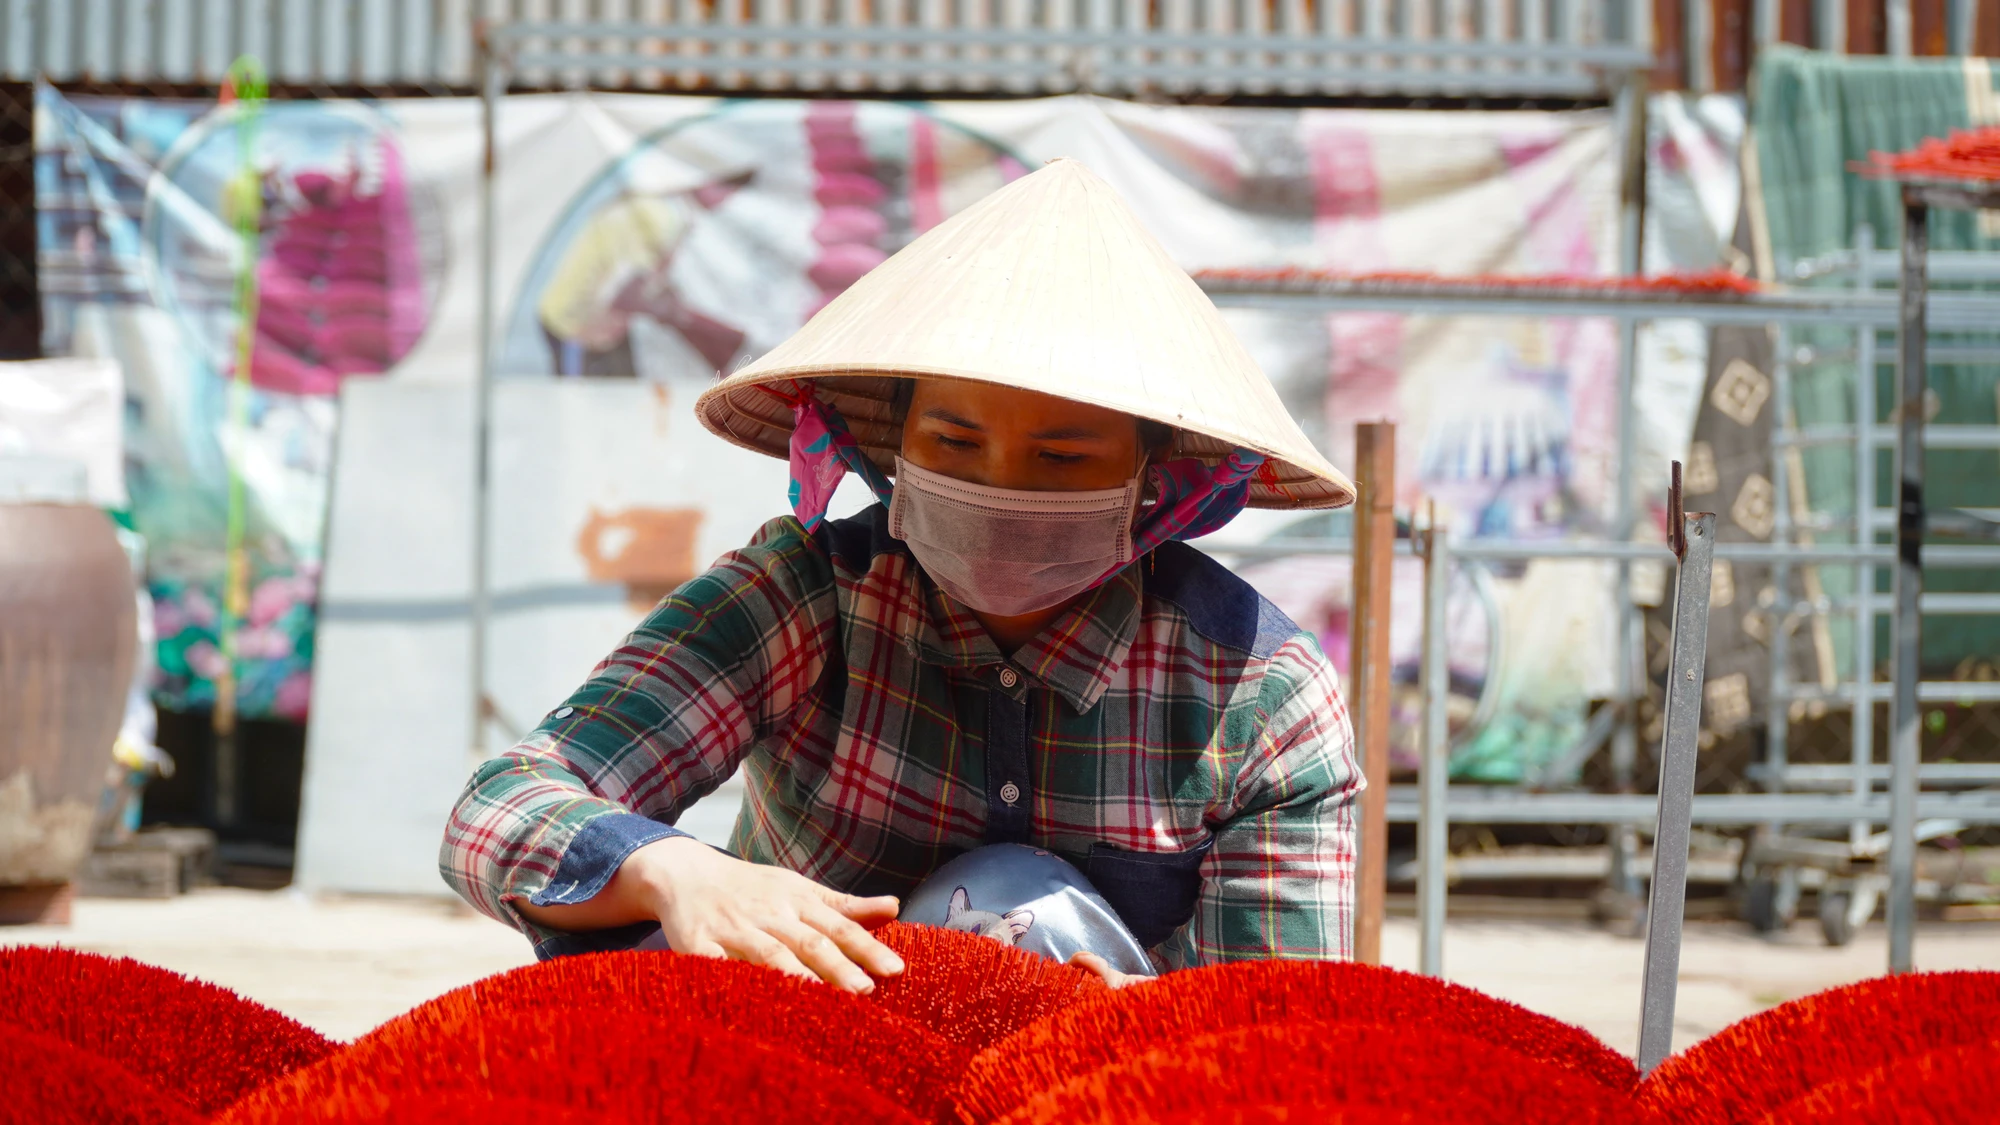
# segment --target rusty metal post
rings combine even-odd
[[[1706,649],[1716,515],[1684,512],[1680,462],[1673,462],[1667,521],[1670,545],[1679,563],[1673,614],[1672,657],[1668,668],[1654,842],[1654,865],[1649,894],[1637,1064],[1642,1075],[1652,1072],[1671,1052],[1683,926]]]
[[[1361,808],[1354,957],[1363,964],[1381,963],[1381,931],[1385,908],[1391,664],[1390,642],[1392,570],[1396,533],[1393,511],[1395,423],[1384,421],[1356,425],[1356,471],[1358,486],[1354,523],[1349,704],[1366,783]]]

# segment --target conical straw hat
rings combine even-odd
[[[1283,406],[1274,389],[1199,287],[1179,268],[1110,186],[1075,160],[1059,159],[981,200],[927,233],[851,285],[789,339],[701,395],[695,408],[705,427],[732,443],[785,458],[793,420],[786,401],[757,387],[808,379],[845,416],[856,439],[884,473],[892,473],[901,435],[894,404],[897,378],[957,378],[997,383],[1114,409],[1174,427],[1174,454],[1218,461],[1240,446],[1266,454],[1272,471],[1255,478],[1249,504],[1266,508],[1328,508],[1352,502],[1353,484],[1315,449]]]

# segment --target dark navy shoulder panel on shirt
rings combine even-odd
[[[851,517],[825,520],[811,534],[814,541],[840,568],[856,573],[866,572],[872,567],[873,559],[882,554],[907,552],[906,546],[888,534],[887,508],[878,503]]]
[[[1266,660],[1302,629],[1238,576],[1202,552],[1182,542],[1170,541],[1153,550],[1150,561],[1141,560],[1147,595],[1173,604],[1185,614],[1192,628],[1211,643]]]

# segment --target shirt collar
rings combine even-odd
[[[984,627],[968,609],[946,595],[923,572],[913,558],[910,563],[911,575],[920,591],[923,611],[910,638],[913,647],[919,657],[928,663],[950,667],[973,668],[991,666],[1004,662],[1004,657]]]
[[[941,592],[928,578],[918,578],[926,613],[908,638],[913,649],[925,662],[950,667],[978,668],[1007,663],[1064,698],[1080,715],[1093,708],[1108,688],[1136,638],[1142,601],[1139,566],[1132,566],[1087,593],[1007,660],[971,611]],[[911,566],[913,576],[920,574],[920,567]]]

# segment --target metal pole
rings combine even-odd
[[[1819,50],[1834,53],[1845,53],[1847,44],[1846,13],[1847,0],[1816,0],[1815,25],[1815,47]]]
[[[1383,421],[1356,425],[1356,458],[1359,492],[1355,509],[1355,542],[1351,629],[1352,697],[1349,701],[1366,784],[1363,794],[1354,957],[1362,963],[1380,964],[1381,927],[1385,910],[1391,666],[1390,635],[1395,529],[1393,510],[1395,423]]]
[[[1621,559],[1616,565],[1614,601],[1617,635],[1613,689],[1619,717],[1611,739],[1611,763],[1614,786],[1621,792],[1633,792],[1638,740],[1637,707],[1643,655],[1639,614],[1631,596],[1631,564]],[[1619,86],[1616,109],[1621,148],[1619,272],[1630,277],[1642,272],[1646,119],[1642,77],[1633,73]],[[1628,319],[1619,321],[1617,384],[1617,434],[1613,535],[1620,542],[1631,540],[1636,519],[1634,503],[1636,423],[1634,388],[1638,350],[1636,321]],[[1636,897],[1639,887],[1632,861],[1637,849],[1637,835],[1629,826],[1608,826],[1612,887],[1618,894]]]
[[[484,734],[489,711],[486,690],[486,646],[490,608],[488,552],[490,472],[489,455],[491,432],[496,258],[495,185],[497,158],[497,112],[505,87],[505,62],[494,48],[491,25],[482,19],[474,28],[481,83],[482,159],[478,206],[480,279],[474,403],[473,494],[468,662],[470,720],[467,752],[475,765],[487,757]]]
[[[1873,729],[1874,707],[1872,692],[1876,615],[1873,607],[1875,571],[1871,564],[1856,564],[1853,654],[1854,672],[1851,761],[1854,768],[1853,793],[1857,800],[1866,800],[1871,794],[1870,766],[1873,760]],[[1855,410],[1856,425],[1855,464],[1855,546],[1858,551],[1871,547],[1875,540],[1872,519],[1876,502],[1876,451],[1871,435],[1877,423],[1876,382],[1876,328],[1867,326],[1858,329]],[[1857,288],[1864,293],[1873,290],[1872,257],[1875,247],[1872,227],[1863,223],[1856,232]],[[1864,820],[1850,824],[1850,847],[1860,850],[1872,834],[1872,826]]]
[[[1788,760],[1790,701],[1790,645],[1792,569],[1787,559],[1775,560],[1771,572],[1776,598],[1768,610],[1767,629],[1768,681],[1764,756],[1767,772],[1766,789],[1775,792],[1784,790],[1784,769]],[[1785,353],[1791,341],[1786,326],[1780,325],[1773,330],[1771,444],[1772,544],[1787,548],[1793,545],[1789,443],[1782,439],[1791,432],[1789,359]],[[1771,824],[1766,828],[1773,836],[1781,833],[1783,825]]]
[[[1670,527],[1679,524],[1681,558],[1675,599],[1672,656],[1667,677],[1667,694],[1643,979],[1638,1065],[1642,1074],[1650,1072],[1671,1053],[1674,1011],[1683,920],[1706,645],[1715,516],[1711,513],[1680,513],[1678,503],[1671,504]]]
[[[1976,25],[1976,0],[1951,0],[1949,5],[1947,54],[1955,56],[1973,56]]]
[[[1752,30],[1755,50],[1760,52],[1779,41],[1781,33],[1780,24],[1781,11],[1777,0],[1753,0],[1752,11]]]
[[[1705,2],[1683,3],[1684,22],[1684,45],[1687,61],[1687,84],[1690,91],[1696,93],[1711,93],[1715,87],[1712,24],[1714,20],[1713,5]]]
[[[1890,798],[1889,972],[1912,971],[1915,912],[1915,808],[1921,731],[1919,701],[1922,573],[1921,548],[1924,529],[1923,472],[1923,432],[1926,391],[1925,349],[1928,234],[1928,206],[1905,191],[1901,257],[1898,438],[1896,456],[1899,481],[1893,632],[1894,674]]]
[[[1437,526],[1434,508],[1423,538],[1425,575],[1421,688],[1424,712],[1419,777],[1417,908],[1420,931],[1420,973],[1442,978],[1443,933],[1446,916],[1449,820],[1446,805],[1449,760],[1447,631],[1450,554],[1448,529]]]
[[[1913,25],[1911,0],[1885,0],[1884,12],[1886,29],[1886,54],[1898,58],[1910,58],[1913,53]]]
[[[1628,6],[1628,20],[1627,41],[1651,55],[1655,54],[1654,32],[1655,28],[1655,0],[1631,0]]]

